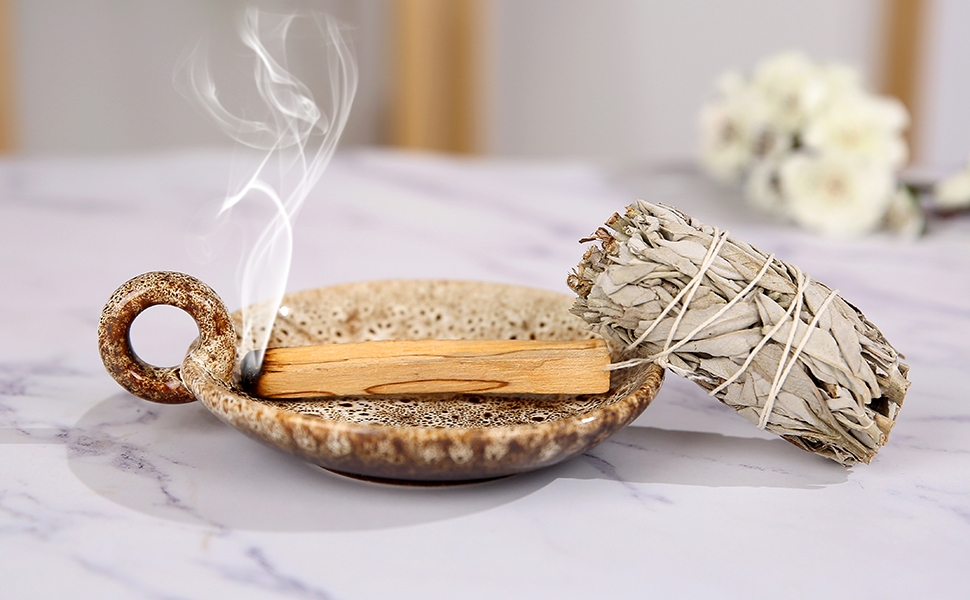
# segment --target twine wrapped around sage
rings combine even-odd
[[[805,450],[820,454],[847,466],[870,461],[886,442],[908,387],[908,367],[876,327],[837,293],[792,266],[729,236],[727,232],[702,224],[670,207],[637,201],[622,215],[616,214],[584,242],[597,241],[568,279],[568,284],[579,296],[572,310],[604,337],[624,346],[627,354],[610,368],[622,368],[650,360],[694,381],[750,421]]]

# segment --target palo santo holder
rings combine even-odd
[[[273,325],[261,371],[248,368],[251,355],[236,361],[240,315],[229,316],[215,292],[196,279],[177,273],[146,273],[117,289],[102,313],[98,339],[107,370],[130,392],[155,402],[178,403],[199,400],[221,419],[245,433],[332,470],[363,477],[395,480],[450,481],[492,478],[550,465],[585,451],[634,420],[654,398],[666,368],[695,382],[743,417],[799,447],[848,466],[871,462],[888,439],[910,384],[902,357],[861,311],[832,290],[791,265],[666,206],[638,201],[612,217],[586,241],[596,241],[566,281],[578,298],[521,287],[471,282],[401,281],[350,284],[287,295]],[[131,323],[144,308],[164,302],[186,310],[197,322],[201,334],[180,367],[163,369],[143,363],[132,351],[128,335]]]
[[[238,357],[240,314],[229,315],[219,297],[201,281],[180,273],[152,271],[122,284],[105,306],[99,328],[99,348],[107,370],[127,391],[150,401],[173,404],[198,401],[219,418],[249,436],[328,469],[355,477],[407,482],[450,482],[489,479],[548,466],[582,453],[633,421],[652,401],[663,380],[663,369],[650,363],[610,373],[604,369],[611,360],[624,358],[569,312],[574,300],[571,296],[516,286],[475,282],[407,280],[348,284],[300,292],[283,297],[261,372],[247,372],[245,357]],[[196,320],[200,334],[179,367],[161,368],[144,363],[133,351],[129,337],[130,324],[147,307],[166,303],[185,310]]]

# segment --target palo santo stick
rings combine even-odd
[[[604,340],[569,341],[467,340],[381,341],[267,349],[260,370],[250,385],[252,393],[263,398],[281,399],[336,395],[358,395],[438,392],[520,394],[590,394],[608,392],[610,355]]]

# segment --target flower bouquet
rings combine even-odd
[[[900,182],[898,173],[910,157],[903,133],[910,121],[906,108],[898,100],[871,94],[864,89],[858,72],[841,64],[821,65],[802,54],[791,52],[772,57],[760,63],[748,78],[732,71],[719,77],[713,99],[701,111],[702,144],[701,159],[706,170],[720,181],[743,181],[745,198],[756,207],[822,233],[846,238],[882,229],[912,237],[922,234],[925,222],[918,195],[927,190]],[[970,170],[936,184],[937,208],[955,210],[970,206]]]

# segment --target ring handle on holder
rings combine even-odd
[[[156,271],[140,275],[126,282],[113,293],[103,310],[98,328],[98,342],[102,360],[109,374],[124,388],[136,396],[158,403],[177,404],[195,401],[193,394],[182,384],[179,366],[163,368],[146,363],[137,356],[131,347],[130,332],[131,324],[140,313],[151,306],[165,304],[181,308],[193,318],[199,328],[199,339],[190,349],[187,356],[199,361],[217,378],[229,381],[234,367],[236,335],[229,315],[221,299],[211,288],[201,281],[184,273]]]

